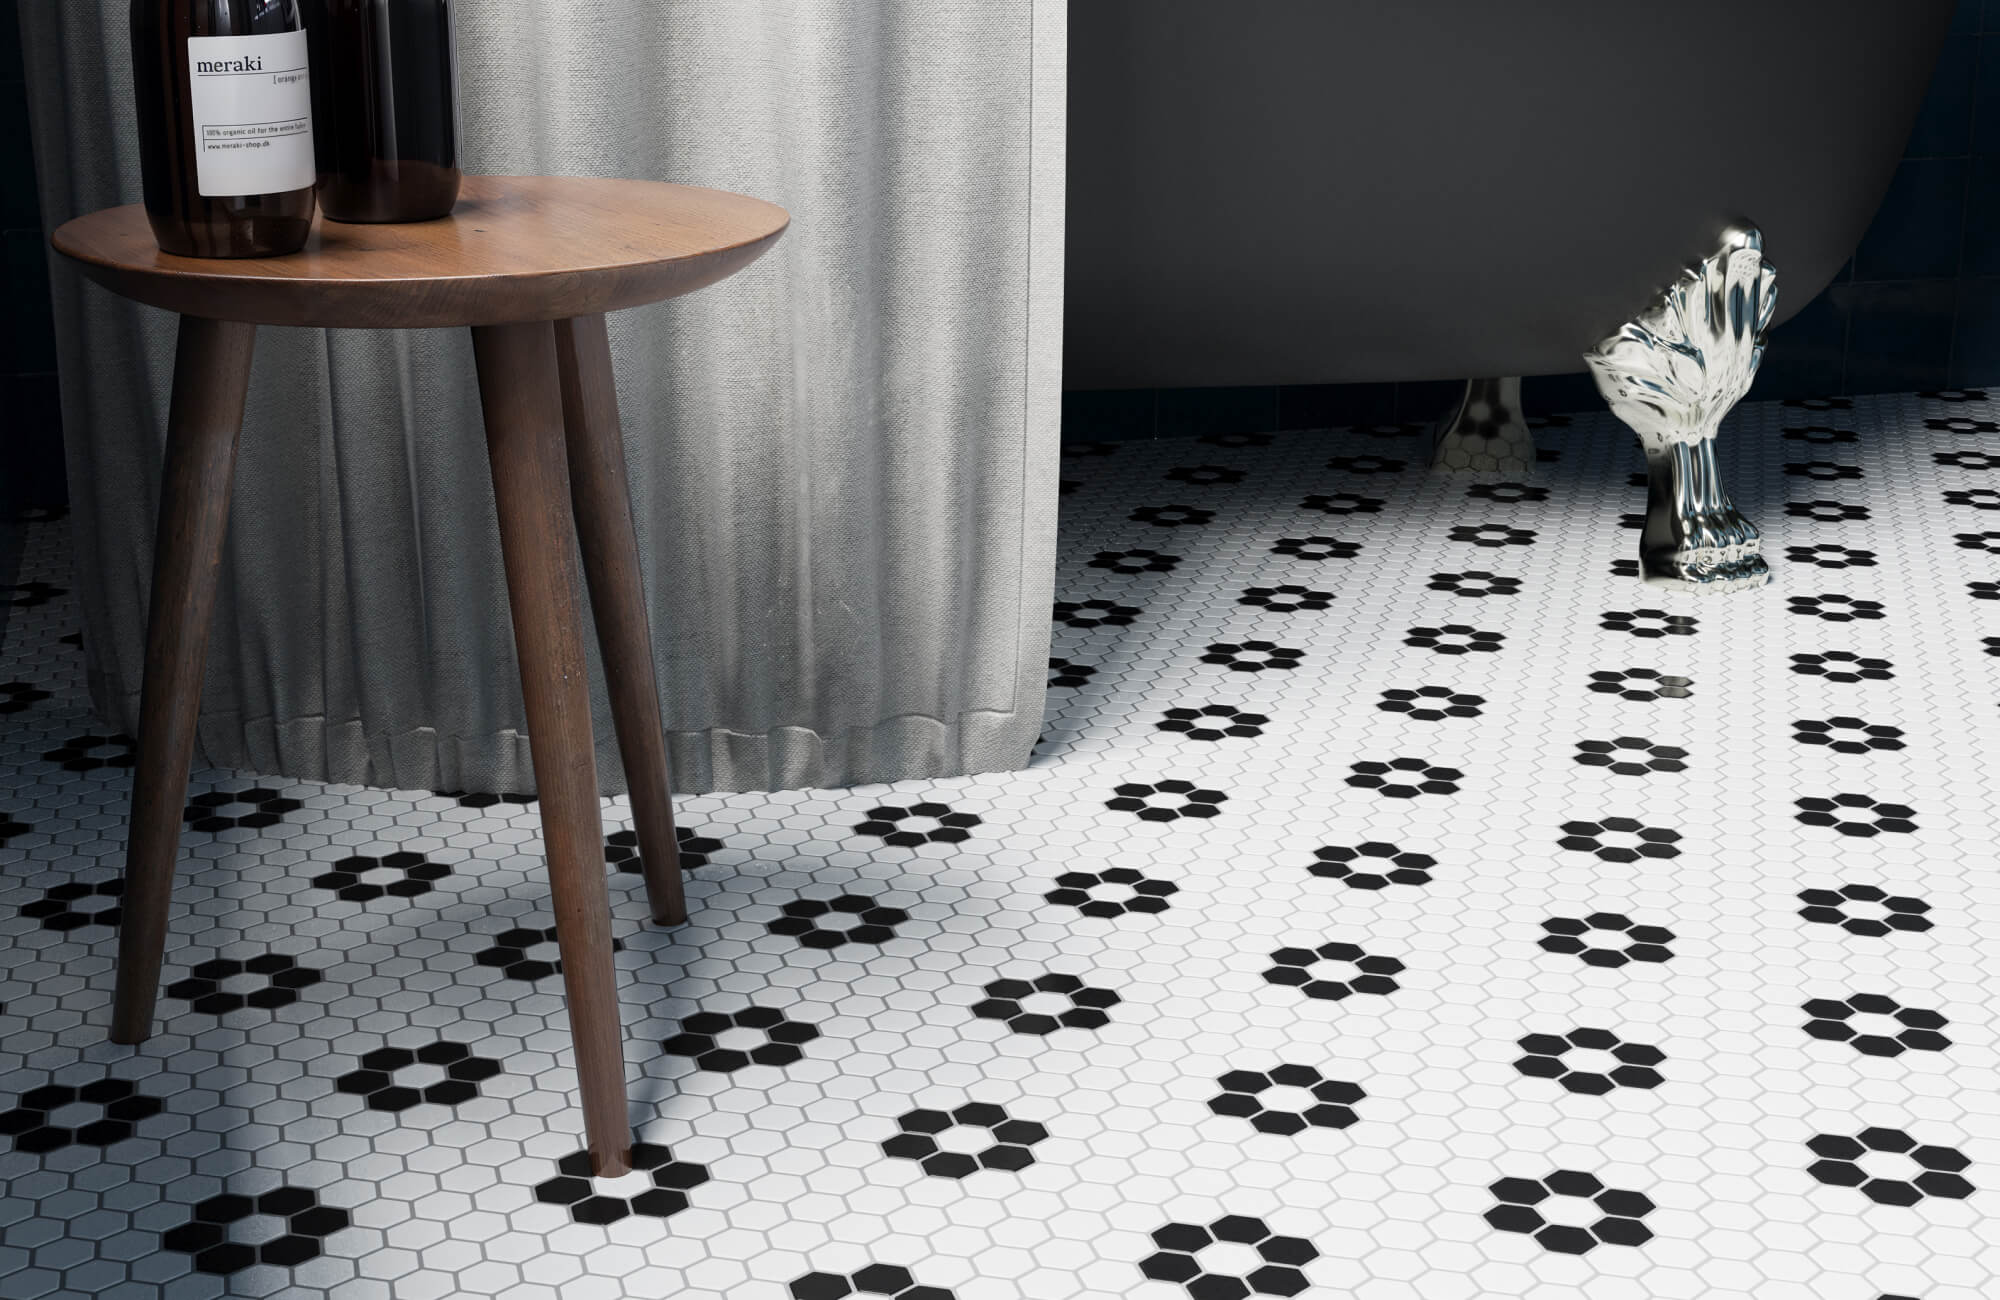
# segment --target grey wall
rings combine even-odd
[[[2000,384],[2000,0],[1962,0],[1892,187],[1852,260],[1801,314],[1774,331],[1750,400]],[[1064,396],[1064,438],[1087,441],[1429,420],[1458,394],[1456,384],[1419,383],[1067,392]],[[1532,410],[1590,409],[1598,400],[1588,377],[1581,374],[1527,380],[1523,397]]]

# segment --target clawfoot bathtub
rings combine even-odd
[[[1066,386],[1077,389],[1472,379],[1433,441],[1437,466],[1475,470],[1520,468],[1533,451],[1519,416],[1519,376],[1590,371],[1647,451],[1651,494],[1640,573],[1650,583],[1708,592],[1758,586],[1768,579],[1753,525],[1734,509],[1714,472],[1713,431],[1754,375],[1764,329],[1814,298],[1853,251],[1890,182],[1950,19],[1953,0],[1663,0],[1659,3],[1325,0],[1080,0],[1071,10]],[[1772,262],[1783,269],[1783,302],[1773,300]]]

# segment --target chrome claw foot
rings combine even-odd
[[[1673,443],[1656,450],[1648,446],[1648,508],[1640,542],[1640,576],[1649,585],[1705,592],[1720,592],[1763,586],[1771,580],[1756,528],[1733,505],[1722,488],[1714,458],[1713,437],[1690,443]]]
[[[1520,395],[1521,381],[1518,377],[1468,380],[1460,403],[1433,426],[1430,462],[1431,469],[1477,471],[1526,471],[1535,465],[1534,438],[1523,417]]]
[[[1719,592],[1763,586],[1771,580],[1757,530],[1732,504],[1717,471],[1713,443],[1722,419],[1749,388],[1763,353],[1765,331],[1775,306],[1775,269],[1763,260],[1761,235],[1751,226],[1728,228],[1720,250],[1689,270],[1646,311],[1584,356],[1599,390],[1613,410],[1637,434],[1648,463],[1649,503],[1640,545],[1640,573],[1647,584],[1692,591]]]

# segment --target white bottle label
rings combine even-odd
[[[192,37],[188,40],[191,102],[197,162],[197,188],[202,197],[216,197],[280,193],[312,186],[316,179],[306,33],[296,31],[276,34],[220,37]]]

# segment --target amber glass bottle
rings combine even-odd
[[[313,63],[323,73],[313,82],[320,207],[327,219],[351,222],[410,222],[442,217],[451,211],[459,191],[454,53],[449,0],[300,0],[312,46]]]
[[[259,257],[295,252],[307,239],[313,217],[315,172],[311,131],[309,54],[296,0],[131,0],[130,22],[145,207],[159,245],[166,252],[199,257]]]

